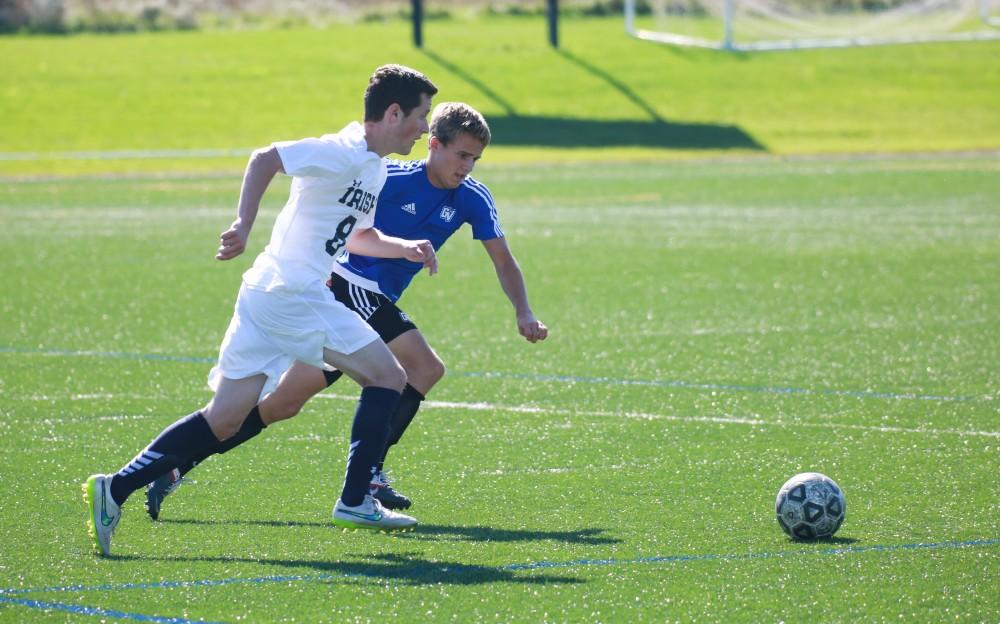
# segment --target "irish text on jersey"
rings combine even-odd
[[[338,200],[342,204],[366,214],[370,213],[376,204],[377,196],[360,188],[361,180],[354,180],[352,184]]]

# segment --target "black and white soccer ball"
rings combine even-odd
[[[813,472],[797,474],[786,482],[779,491],[776,499],[775,508],[777,520],[784,531],[794,539],[801,540],[811,540],[831,537],[840,527],[845,517],[846,509],[846,501],[842,490],[833,480],[822,474]]]

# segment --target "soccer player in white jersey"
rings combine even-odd
[[[90,510],[89,529],[98,551],[106,556],[128,495],[238,431],[251,408],[275,388],[281,376],[295,360],[319,372],[328,367],[342,371],[363,387],[353,422],[344,486],[334,508],[334,523],[355,528],[398,529],[416,525],[416,519],[386,509],[369,494],[369,484],[385,445],[390,421],[406,382],[404,371],[375,331],[335,298],[325,284],[335,259],[347,249],[368,255],[405,258],[436,271],[436,260],[431,242],[388,237],[372,227],[377,197],[386,179],[385,156],[391,153],[407,154],[427,129],[427,117],[436,88],[422,73],[394,64],[376,69],[364,95],[365,123],[352,123],[334,135],[273,144],[253,153],[245,171],[235,222],[222,234],[217,259],[229,260],[243,252],[266,188],[279,171],[294,177],[287,203],[277,217],[269,244],[243,276],[232,319],[208,382],[216,393],[205,407],[171,424],[116,474],[93,474],[84,484],[84,497]]]
[[[546,339],[549,330],[532,312],[521,270],[510,250],[499,221],[494,201],[487,187],[469,175],[491,140],[489,127],[480,113],[464,103],[445,103],[437,106],[431,120],[428,158],[423,161],[389,161],[387,181],[379,197],[375,220],[378,229],[390,235],[430,240],[436,251],[465,223],[471,224],[473,238],[480,240],[493,263],[500,285],[512,304],[519,333],[531,343]],[[398,442],[418,410],[424,397],[445,373],[444,364],[409,317],[395,304],[422,265],[405,259],[380,259],[352,252],[339,258],[329,285],[337,298],[364,318],[376,330],[405,369],[408,381],[390,424],[389,436],[371,485],[373,496],[390,509],[408,509],[410,500],[393,489],[382,470],[388,448]],[[266,425],[296,415],[307,400],[338,379],[340,371],[324,371],[296,362],[282,379],[276,390],[250,412],[237,434],[156,480],[147,490],[146,510],[154,520],[158,518],[163,500],[181,483],[181,477],[210,455],[227,451],[257,435]]]

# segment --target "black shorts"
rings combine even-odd
[[[361,316],[378,334],[384,343],[388,343],[402,334],[406,332],[417,328],[406,313],[401,310],[390,300],[382,294],[373,292],[353,284],[336,274],[332,274],[328,285],[336,298],[346,306]]]

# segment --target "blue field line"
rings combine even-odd
[[[352,576],[345,574],[320,574],[318,575],[271,575],[259,577],[191,580],[187,581],[167,581],[140,583],[86,585],[82,584],[74,585],[31,588],[0,589],[0,597],[7,595],[21,595],[39,593],[74,592],[109,592],[134,589],[168,589],[198,587],[213,587],[237,584],[262,584],[307,581],[320,581],[337,579]]]
[[[968,548],[1000,545],[1000,539],[960,540],[927,543],[888,544],[863,546],[849,546],[815,549],[803,549],[739,554],[725,553],[655,556],[626,559],[611,558],[603,559],[582,559],[566,561],[544,561],[510,564],[497,568],[506,571],[526,571],[557,568],[574,568],[598,566],[622,566],[642,564],[677,564],[710,561],[745,561],[778,558],[861,554],[875,552],[890,552]],[[13,598],[13,596],[42,593],[72,592],[76,593],[93,592],[111,593],[124,590],[169,589],[192,587],[213,587],[240,584],[258,585],[280,583],[327,581],[348,578],[382,578],[373,574],[324,573],[309,575],[274,575],[254,577],[135,583],[53,586],[34,588],[22,588],[0,589],[0,602],[24,604],[31,601]],[[463,569],[455,569],[454,574],[463,574]],[[40,602],[37,608],[51,608],[39,605],[47,604]]]
[[[74,614],[105,617],[142,622],[150,622],[166,624],[222,624],[220,623],[212,623],[202,620],[192,620],[183,618],[158,616],[126,612],[110,609],[45,601],[41,601],[7,597],[0,593],[0,604],[11,604],[48,611],[61,611]]]
[[[238,584],[260,584],[321,581],[368,576],[375,579],[377,575],[340,574],[292,575],[277,575],[258,577],[115,584],[56,586],[50,587],[0,589],[0,605],[7,604],[42,610],[55,610],[82,615],[110,617],[126,620],[172,624],[211,624],[206,621],[132,613],[96,607],[13,597],[31,593],[77,592],[113,592],[131,589],[170,589],[182,587],[211,587]],[[707,561],[731,561],[823,555],[843,555],[873,552],[887,552],[964,548],[999,545],[1000,539],[975,540],[887,545],[851,546],[813,550],[799,550],[738,554],[714,554],[657,556],[628,559],[582,559],[559,562],[542,561],[538,562],[506,565],[499,569],[512,572],[559,568],[575,568],[595,566],[618,566],[642,564],[677,564]]]
[[[190,363],[216,363],[216,357],[199,357],[144,353],[59,349],[39,349],[12,347],[0,347],[0,353],[24,354],[28,355],[90,357],[155,361],[166,361]]]
[[[815,389],[792,387],[693,382],[680,380],[652,380],[523,373],[459,371],[450,373],[455,376],[491,379],[513,379],[544,382],[601,384],[625,386],[638,386],[771,394],[838,396],[857,398],[867,398],[948,402],[956,402],[980,399],[989,400],[991,396],[938,395],[866,390]],[[140,360],[214,364],[217,358],[127,352],[57,349],[40,349],[0,346],[0,353],[54,356],[77,356]]]
[[[991,546],[1000,544],[1000,539],[988,539],[984,540],[954,541],[931,543],[918,543],[891,545],[849,546],[816,550],[800,550],[737,554],[712,554],[639,557],[632,559],[585,559],[561,562],[539,562],[507,565],[503,569],[515,571],[563,568],[660,563],[681,563],[703,561],[731,561],[763,559],[810,555],[840,555],[871,552],[889,552],[915,550],[975,547],[980,546]]]

